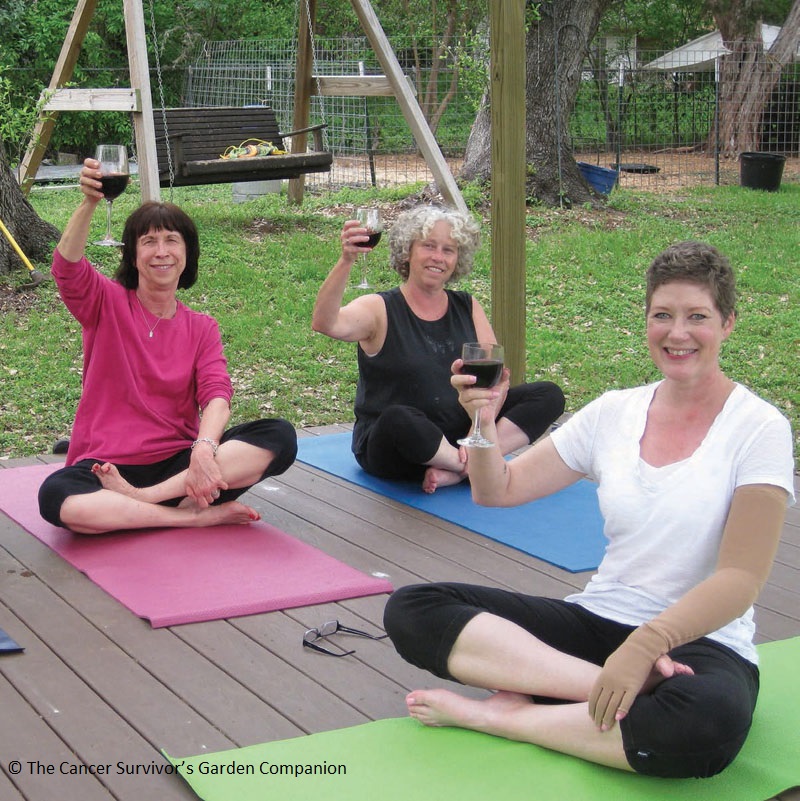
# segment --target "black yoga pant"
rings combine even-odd
[[[270,451],[275,455],[267,470],[259,480],[285,472],[295,460],[297,451],[297,440],[295,428],[287,421],[280,418],[253,421],[237,425],[225,431],[220,440],[220,444],[230,440],[239,440]],[[92,466],[103,461],[98,459],[90,458],[61,469],[48,476],[39,488],[38,499],[41,516],[53,525],[62,526],[60,512],[63,502],[69,496],[95,492],[103,489],[100,480],[92,471]],[[166,459],[152,464],[138,465],[119,464],[115,465],[123,478],[135,487],[146,487],[158,484],[188,468],[192,449],[187,448]],[[221,490],[219,498],[214,501],[215,505],[235,500],[250,487]],[[183,498],[179,497],[162,502],[167,506],[177,506]]]
[[[675,778],[712,776],[724,769],[742,748],[751,724],[759,687],[759,669],[727,647],[703,637],[670,651],[671,657],[693,668],[695,676],[678,676],[662,682],[650,693],[640,695],[620,724],[626,758],[636,773]],[[406,660],[441,677],[454,680],[446,666],[455,641],[466,624],[479,613],[487,612],[512,621],[558,650],[601,666],[634,628],[598,616],[573,603],[466,584],[442,583],[413,585],[399,589],[390,596],[384,614],[384,627],[401,656]],[[536,699],[540,702],[564,703],[555,699]]]
[[[422,412],[412,406],[396,405],[387,406],[371,427],[362,453],[356,454],[356,459],[365,471],[383,478],[415,481],[423,479],[428,463],[435,455],[444,436],[452,445],[468,433],[470,422],[465,413],[463,426],[454,430],[443,431]],[[506,418],[519,427],[531,442],[541,436],[564,411],[565,401],[562,390],[554,383],[545,381],[519,385],[511,388],[496,418]]]

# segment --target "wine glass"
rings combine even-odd
[[[376,208],[358,208],[356,211],[356,218],[361,225],[368,230],[369,238],[367,242],[361,244],[362,247],[374,248],[380,240],[383,232],[383,222],[381,218],[380,210]],[[368,257],[367,253],[361,253],[362,267],[362,276],[361,281],[356,287],[360,289],[369,289],[371,287],[367,279]]]
[[[100,163],[102,189],[106,202],[107,222],[105,239],[95,242],[96,245],[120,247],[122,243],[115,240],[112,235],[111,228],[111,215],[112,203],[125,189],[129,180],[129,169],[127,151],[126,146],[101,144],[97,146],[95,157]]]
[[[504,360],[504,351],[503,346],[492,343],[465,343],[462,347],[462,360],[461,373],[475,375],[476,381],[472,386],[479,388],[489,388],[494,386],[499,382],[503,372]],[[458,444],[469,447],[491,447],[495,444],[482,436],[480,428],[481,409],[475,410],[472,432],[469,436],[458,440]]]

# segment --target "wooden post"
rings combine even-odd
[[[78,0],[77,4],[47,91],[48,97],[34,130],[31,141],[20,168],[20,182],[23,193],[29,192],[49,141],[57,114],[63,110],[110,110],[132,112],[138,159],[138,172],[143,200],[160,200],[160,193],[146,43],[146,33],[141,0],[123,0],[130,76],[132,87],[128,89],[65,89],[63,85],[71,79],[86,34],[97,5],[97,0]]]
[[[417,144],[433,174],[439,190],[449,203],[463,212],[468,213],[466,204],[421,110],[414,94],[400,67],[399,63],[372,7],[369,0],[351,0],[354,9],[387,78],[390,82],[401,110],[416,140]]]
[[[526,176],[525,129],[525,0],[490,0],[491,71],[490,75],[492,184],[491,193],[492,263],[492,323],[499,342],[504,345],[506,366],[511,370],[511,385],[525,381],[526,344],[525,295],[525,182]]]
[[[316,17],[316,0],[299,0],[298,9],[299,18],[298,25],[298,47],[294,94],[293,130],[299,130],[308,126],[310,118],[311,87],[313,67],[312,35]],[[288,181],[288,200],[290,204],[302,204],[304,193],[304,175]],[[292,139],[292,152],[305,152],[307,144],[307,136],[303,133]]]
[[[46,94],[51,94],[70,80],[84,40],[96,7],[97,0],[79,0],[76,7]],[[22,192],[28,194],[48,145],[58,114],[54,112],[41,115],[35,126],[27,151],[20,166],[19,178]]]
[[[124,9],[130,77],[132,86],[139,90],[141,103],[140,110],[133,113],[134,132],[137,146],[138,170],[142,201],[160,201],[160,193],[151,92],[146,44],[146,32],[142,4],[141,0],[124,0]],[[156,41],[153,46],[159,47]]]

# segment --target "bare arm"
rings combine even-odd
[[[93,159],[86,159],[80,175],[80,184],[84,197],[78,207],[72,215],[65,228],[57,247],[62,256],[69,262],[77,262],[83,257],[90,228],[91,220],[99,201],[104,198],[101,189],[99,163]]]
[[[369,345],[381,332],[381,314],[385,317],[385,307],[382,300],[374,294],[362,296],[343,306],[342,302],[352,267],[360,253],[367,251],[359,245],[367,240],[367,232],[358,221],[350,220],[345,223],[341,234],[342,254],[323,283],[317,295],[312,317],[312,329],[335,339],[351,342],[357,341]],[[385,318],[382,325],[385,329]]]
[[[223,479],[215,458],[216,448],[230,418],[230,406],[225,398],[213,398],[204,409],[199,428],[197,439],[197,444],[193,447],[186,479],[186,494],[194,499],[202,509],[211,503],[214,491],[229,488]]]
[[[478,504],[488,506],[516,506],[553,493],[579,480],[584,475],[566,466],[549,437],[538,442],[518,457],[507,462],[498,448],[468,448],[468,469],[473,499]],[[471,418],[477,408],[481,409],[481,425],[483,436],[497,443],[495,417],[508,391],[509,373],[505,370],[501,384],[489,389],[479,389],[472,386],[476,380],[474,376],[460,373],[461,359],[453,363],[451,383],[459,393],[459,401]]]
[[[477,342],[482,342],[497,343],[497,339],[492,327],[484,310],[477,300],[473,297],[473,303],[472,316],[476,331]]]

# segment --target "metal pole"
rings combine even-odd
[[[371,185],[376,188],[377,184],[373,142],[367,95],[363,99],[363,104],[365,123],[365,143],[370,173]],[[363,61],[359,61],[358,65],[359,75],[365,76],[365,66]]]
[[[715,118],[715,185],[720,185],[720,89],[720,59],[718,55],[715,59],[715,110],[714,114]]]
[[[616,145],[617,165],[617,181],[619,184],[619,178],[621,169],[622,141],[623,132],[622,127],[622,109],[624,82],[624,65],[621,60],[619,67],[618,82],[617,120],[617,141]]]

